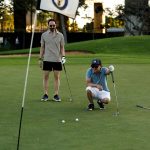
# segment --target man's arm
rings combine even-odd
[[[39,59],[39,65],[41,69],[43,66],[43,57],[45,50],[44,45],[41,44],[40,52]]]
[[[86,81],[86,85],[91,87],[95,87],[99,89],[100,90],[102,90],[103,89],[101,85],[92,83],[91,80],[91,78],[87,78]]]
[[[60,51],[62,58],[64,56],[65,58],[65,50],[64,46],[65,44],[64,37],[65,36],[61,35],[60,47]]]
[[[107,67],[106,70],[106,75],[109,75],[111,72]]]
[[[114,71],[114,67],[115,66],[111,65],[107,68],[106,69],[106,75],[108,75]]]
[[[64,45],[60,45],[61,56],[65,56],[65,52]]]
[[[41,44],[40,52],[39,59],[43,60],[41,59],[43,59],[43,54],[44,56],[45,49],[44,45]]]
[[[64,38],[62,38],[62,40],[60,44],[60,51],[62,59],[61,60],[62,64],[65,64],[66,61],[65,54],[64,42]]]

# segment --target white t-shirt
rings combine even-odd
[[[49,30],[48,30],[42,34],[41,39],[41,45],[44,46],[45,49],[44,58],[43,60],[45,61],[54,62],[61,62],[61,58],[60,47],[63,46],[64,46],[64,38],[63,34],[57,31],[54,33],[53,33]]]

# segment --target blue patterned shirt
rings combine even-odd
[[[101,72],[95,73],[93,72],[92,68],[89,68],[86,73],[86,79],[88,79],[88,78],[92,80],[90,81],[94,84],[100,84],[103,88],[103,90],[108,91],[109,91],[107,83],[107,76],[106,72],[107,68],[106,67],[102,67],[100,71]]]

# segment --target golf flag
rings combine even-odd
[[[75,18],[75,15],[79,4],[79,0],[41,0],[39,8],[43,10],[51,11],[52,12],[56,12],[69,17],[71,18]]]

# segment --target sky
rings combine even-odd
[[[97,0],[98,2],[102,1],[104,3],[105,7],[108,7],[113,9],[116,5],[120,4],[124,4],[125,0]]]
[[[6,3],[9,3],[9,0],[5,0]]]
[[[113,10],[116,8],[114,7],[120,4],[124,5],[125,1],[126,0],[86,0],[86,3],[89,7],[85,10],[82,8],[77,10],[80,12],[80,16],[77,16],[75,20],[77,21],[79,28],[83,28],[83,27],[86,23],[91,22],[92,18],[93,20],[94,14],[94,2],[98,2],[103,3],[104,10],[106,8],[111,8],[109,9]],[[88,19],[86,18],[87,16],[88,18]]]

